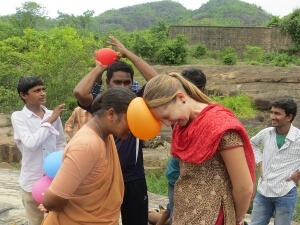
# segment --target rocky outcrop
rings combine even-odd
[[[256,108],[263,111],[270,109],[270,102],[278,98],[285,97],[291,97],[298,105],[298,112],[300,112],[300,67],[285,68],[279,67],[254,66],[248,65],[220,66],[210,65],[186,65],[182,66],[153,66],[156,71],[160,74],[164,74],[172,72],[176,72],[180,73],[182,70],[191,67],[201,68],[207,77],[207,83],[206,87],[208,94],[212,94],[228,96],[242,93],[252,98]],[[293,122],[295,126],[300,127],[300,116],[298,115]]]
[[[17,148],[15,142],[13,138],[13,130],[10,124],[10,115],[2,114],[0,114],[0,159],[1,159],[6,162],[12,163],[13,162],[19,162],[21,159],[21,154],[19,150]]]
[[[0,168],[0,224],[8,224],[27,225],[27,222],[24,208],[22,204],[20,189],[20,187],[18,183],[19,171],[15,169],[4,169]],[[4,168],[8,168],[6,164]]]

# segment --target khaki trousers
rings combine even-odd
[[[25,209],[28,220],[28,225],[41,225],[42,222],[44,218],[44,212],[42,212],[38,209],[39,203],[38,203],[33,199],[32,194],[31,192],[27,192],[22,189],[21,188],[22,200],[23,204]]]

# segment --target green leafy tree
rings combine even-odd
[[[14,36],[18,35],[18,31],[16,29],[11,23],[4,21],[3,22],[0,18],[0,40],[3,40],[8,38]]]
[[[188,54],[187,51],[186,42],[187,44],[187,39],[185,36],[181,35],[177,35],[175,39],[167,41],[163,47],[159,50],[155,56],[156,62],[165,65],[178,65],[186,63]]]
[[[295,43],[297,48],[300,49],[300,9],[295,9],[294,12],[283,18],[283,20],[281,25],[281,29],[289,34],[291,38]]]
[[[162,40],[166,39],[166,38],[168,35],[168,27],[164,21],[160,20],[158,21],[158,26],[151,26],[149,29],[150,33],[156,36],[158,38],[156,39]]]
[[[15,15],[11,17],[11,22],[21,31],[22,31],[27,28],[36,28],[41,27],[41,24],[45,21],[47,13],[45,9],[45,8],[34,2],[26,2],[22,4],[22,7],[17,7],[16,9],[16,13]]]
[[[92,34],[83,37],[79,36],[76,30],[72,28],[66,28],[60,29],[56,28],[49,31],[38,31],[31,29],[24,29],[24,37],[15,37],[0,41],[0,70],[2,71],[0,75],[0,97],[1,111],[10,112],[8,111],[19,109],[21,103],[16,93],[16,87],[18,80],[21,76],[36,75],[43,79],[46,85],[48,98],[47,105],[49,108],[53,108],[59,104],[66,103],[67,107],[71,105],[70,112],[76,102],[72,93],[73,89],[80,79],[90,70],[94,63],[93,56],[94,51],[98,49],[103,44],[100,42],[96,42]]]
[[[148,58],[148,59],[152,57],[154,53],[153,52],[153,48],[150,42],[151,39],[149,38],[150,36],[149,32],[145,31],[135,31],[137,32],[132,32],[134,33],[133,44],[132,48],[134,53],[136,54],[143,58]]]
[[[266,23],[267,28],[268,27],[273,26],[279,26],[281,24],[282,20],[279,16],[272,16],[271,20]]]
[[[94,12],[93,10],[88,10],[84,12],[83,15],[77,16],[72,15],[74,14],[68,15],[70,14],[65,14],[59,11],[58,12],[59,15],[57,19],[58,21],[58,26],[61,27],[71,27],[75,29],[80,33],[82,34],[86,32],[90,32],[93,18]]]

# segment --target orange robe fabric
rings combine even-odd
[[[70,198],[68,203],[61,211],[51,211],[41,225],[91,225],[95,224],[100,225],[118,225],[120,214],[120,209],[124,193],[124,184],[118,156],[114,140],[112,135],[110,135],[106,144],[109,158],[107,166],[93,182],[85,185],[80,185]]]

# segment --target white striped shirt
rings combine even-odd
[[[257,191],[261,194],[266,197],[279,197],[283,196],[289,192],[296,184],[292,180],[288,182],[284,181],[289,177],[296,171],[300,169],[300,130],[292,125],[286,137],[284,145],[279,149],[278,149],[276,141],[276,127],[271,127],[267,128],[261,131],[255,136],[251,138],[251,143],[253,147],[255,156],[255,162],[257,163],[262,162],[263,170],[263,175],[264,179],[259,178]],[[263,149],[261,152],[261,146]]]

